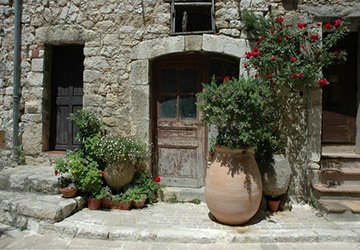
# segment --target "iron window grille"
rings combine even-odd
[[[193,34],[214,33],[215,31],[214,5],[214,0],[172,0],[171,10],[172,16],[171,28],[172,34]]]

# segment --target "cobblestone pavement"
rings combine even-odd
[[[37,232],[10,230],[4,226],[2,235],[0,239],[0,249],[122,249],[360,249],[360,220],[341,220],[327,219],[307,205],[295,205],[292,210],[258,216],[247,225],[232,227],[213,222],[208,216],[208,210],[205,203],[198,204],[180,203],[171,204],[167,203],[158,203],[145,209],[128,211],[114,210],[109,211],[84,209],[62,221],[54,224],[40,223]]]
[[[154,250],[171,249],[188,250],[203,249],[216,250],[227,249],[268,250],[287,249],[302,250],[306,249],[329,250],[351,250],[360,249],[360,243],[333,242],[323,243],[308,243],[304,242],[290,243],[221,243],[205,244],[187,243],[165,242],[151,242],[117,241],[64,237],[53,234],[48,234],[42,235],[27,231],[21,231],[13,229],[8,229],[8,231],[2,233],[0,237],[0,249],[125,249],[148,249]],[[0,225],[3,230],[5,228]]]

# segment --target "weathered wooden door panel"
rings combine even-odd
[[[68,119],[69,114],[77,110],[82,108],[83,88],[83,60],[84,62],[83,46],[74,45],[72,46],[59,46],[53,47],[51,83],[52,87],[52,101],[50,141],[50,149],[60,150],[73,149],[79,146],[79,142],[74,139],[77,132],[76,128],[72,124]]]
[[[171,186],[190,187],[199,187],[204,185],[204,181],[207,163],[206,159],[207,153],[207,127],[200,125],[201,114],[198,111],[196,105],[196,94],[202,90],[202,83],[208,83],[212,77],[221,83],[225,75],[232,77],[238,77],[239,61],[233,58],[227,58],[223,56],[213,55],[195,54],[194,53],[187,55],[179,55],[167,56],[156,60],[153,64],[153,83],[152,88],[153,100],[153,128],[154,156],[153,162],[155,173],[161,175],[163,184]]]
[[[204,66],[198,60],[192,61],[184,60],[184,58],[176,58],[180,60],[168,60],[154,65],[155,93],[155,100],[156,112],[155,116],[156,124],[155,128],[156,156],[156,169],[158,174],[162,176],[162,181],[167,185],[175,186],[198,187],[203,185],[206,164],[205,153],[205,127],[199,125],[199,114],[196,107],[196,95],[201,89],[201,82],[204,82],[205,70]]]
[[[338,48],[345,49],[348,55],[347,60],[344,64],[337,64],[329,68],[324,70],[325,77],[330,81],[330,85],[325,86],[323,89],[323,106],[322,129],[322,143],[347,143],[354,144],[356,136],[356,124],[357,102],[357,52],[358,46],[356,41],[358,40],[358,33],[350,33],[338,44]]]

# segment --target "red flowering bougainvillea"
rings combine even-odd
[[[323,68],[335,62],[340,62],[346,60],[346,52],[333,49],[337,42],[349,31],[340,19],[336,19],[334,23],[327,23],[323,24],[318,22],[314,23],[289,20],[282,16],[268,18],[255,16],[248,30],[253,32],[259,38],[253,50],[245,53],[247,69],[255,69],[254,77],[258,77],[269,84],[280,86],[286,86],[293,88],[300,89],[304,87],[324,86],[328,84],[327,79],[321,79],[321,72]],[[328,34],[323,38],[321,38],[321,25]],[[248,20],[244,19],[246,27]]]

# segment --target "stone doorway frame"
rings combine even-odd
[[[152,68],[152,61],[159,57],[177,53],[177,54],[193,52],[213,53],[237,58],[239,62],[239,75],[246,73],[241,71],[242,60],[244,60],[245,52],[250,50],[250,43],[245,39],[238,39],[232,38],[222,35],[213,35],[206,34],[200,35],[181,36],[161,38],[145,41],[139,44],[133,48],[131,55],[130,85],[131,92],[130,97],[131,115],[133,118],[132,131],[139,139],[149,143],[151,145],[153,136],[152,131],[153,124],[152,117],[152,98],[151,94]],[[149,170],[153,170],[151,165]]]

